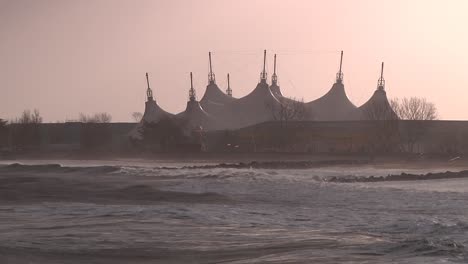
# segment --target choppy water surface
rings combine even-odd
[[[468,178],[453,178],[430,180],[341,183],[326,181],[331,177],[368,177],[402,173],[402,168],[374,168],[369,166],[337,167],[298,169],[264,169],[209,167],[184,167],[188,164],[153,165],[131,164],[124,166],[97,162],[57,165],[0,165],[0,263],[467,263],[468,257]],[[413,173],[439,172],[445,168],[428,170],[404,170]]]

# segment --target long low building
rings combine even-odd
[[[269,86],[266,69],[266,52],[264,50],[263,69],[260,75],[260,81],[252,92],[241,98],[234,98],[229,84],[225,92],[218,87],[212,67],[211,52],[209,54],[209,65],[208,84],[201,100],[197,100],[192,80],[189,92],[189,98],[186,109],[180,113],[173,115],[160,108],[153,97],[147,74],[147,100],[144,114],[141,121],[129,136],[136,138],[140,137],[139,132],[145,122],[158,122],[164,118],[186,119],[184,123],[189,124],[192,129],[209,131],[216,130],[231,130],[249,126],[268,121],[296,120],[307,121],[346,121],[369,120],[396,119],[397,117],[390,105],[385,90],[385,81],[383,75],[383,62],[381,75],[378,81],[377,89],[369,100],[360,107],[355,106],[347,97],[343,80],[342,64],[343,60],[343,52],[341,52],[340,64],[336,79],[330,90],[323,96],[310,102],[300,102],[284,96],[278,83],[278,76],[276,72],[276,53],[274,57],[274,71]]]
[[[282,123],[277,121],[267,122],[239,129],[227,131],[208,131],[203,134],[203,143],[205,151],[214,153],[223,152],[281,152],[318,154],[325,153],[417,153],[451,155],[455,156],[468,154],[468,121],[416,121],[404,120],[364,121],[293,121]],[[24,131],[32,131],[28,125],[15,124],[8,127],[7,133],[0,135],[0,159],[2,149],[22,152],[30,150],[37,150],[45,154],[57,152],[61,157],[65,157],[69,154],[104,153],[115,155],[128,155],[139,153],[127,136],[130,131],[135,127],[135,123],[73,123],[53,123],[37,124],[37,137],[29,138],[24,138]]]
[[[388,120],[371,121],[364,120],[360,121],[293,121],[286,123],[271,121],[232,131],[215,131],[207,132],[206,141],[206,149],[210,152],[258,152],[262,153],[279,152],[320,154],[333,153],[337,154],[370,153],[414,153],[458,156],[468,154],[468,121],[456,121]]]

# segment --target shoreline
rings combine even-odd
[[[126,163],[169,163],[208,164],[227,164],[232,165],[241,164],[245,165],[252,164],[256,165],[269,163],[273,164],[286,165],[292,165],[297,168],[306,167],[316,167],[339,166],[363,166],[390,167],[418,168],[437,167],[460,168],[468,168],[468,159],[461,156],[432,156],[410,155],[406,154],[400,155],[375,155],[351,154],[321,154],[299,153],[241,153],[237,152],[229,153],[224,152],[222,153],[204,152],[196,153],[151,153],[127,154],[123,155],[120,153],[66,153],[56,152],[52,153],[38,152],[30,153],[17,153],[6,156],[0,156],[0,163],[6,164],[5,162],[15,163],[23,161],[52,161],[81,161],[109,161],[118,164],[119,162]]]

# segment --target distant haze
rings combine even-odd
[[[213,65],[218,85],[224,90],[226,86],[226,75],[229,71],[234,97],[240,97],[249,93],[259,80],[264,48],[268,53],[269,79],[273,68],[273,54],[278,53],[278,79],[284,95],[309,101],[324,95],[332,86],[338,67],[340,50],[344,50],[344,83],[348,96],[355,105],[360,106],[370,97],[376,88],[381,61],[385,61],[386,88],[388,97],[421,96],[437,104],[441,119],[468,119],[468,28],[468,0],[368,0],[286,1],[282,0],[252,1],[199,0],[195,1],[107,0],[0,0],[0,118],[14,118],[25,109],[39,108],[46,122],[52,122],[78,118],[78,113],[109,112],[113,117],[113,121],[130,121],[132,112],[143,112],[146,86],[145,72],[149,72],[156,100],[162,108],[173,113],[183,111],[188,97],[189,71],[193,71],[195,88],[200,99],[207,84],[208,62],[208,51],[213,51]]]

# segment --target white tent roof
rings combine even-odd
[[[321,121],[343,121],[352,120],[352,117],[355,112],[357,108],[348,98],[345,91],[343,84],[336,82],[332,87],[325,95],[313,101],[306,103],[307,107],[311,113],[310,113],[314,120]]]

